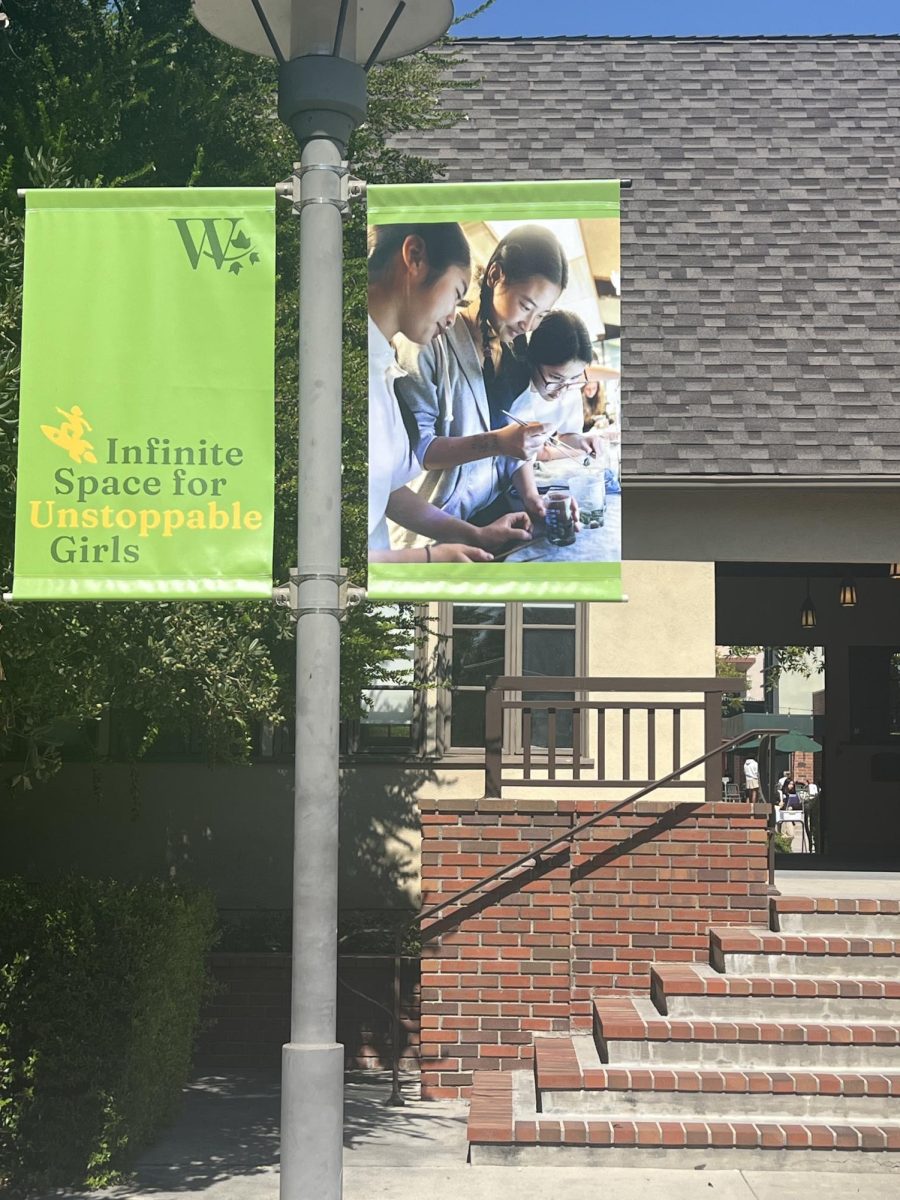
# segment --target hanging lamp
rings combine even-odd
[[[810,595],[809,579],[807,576],[806,585],[806,597],[803,603],[800,615],[800,623],[802,628],[807,629],[815,628],[816,624],[816,611]]]

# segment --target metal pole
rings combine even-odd
[[[401,977],[403,940],[407,931],[405,927],[399,927],[395,933],[393,989],[392,1050],[392,1092],[386,1103],[389,1106],[404,1106],[405,1104],[400,1087],[399,1074],[401,1051]]]
[[[339,615],[342,356],[342,283],[341,150],[333,140],[323,137],[307,140],[302,149],[300,183],[300,262],[298,568],[296,577],[297,643],[291,1042],[282,1048],[281,1200],[340,1200],[342,1187],[343,1047],[336,1042],[338,829]]]

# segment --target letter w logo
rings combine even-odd
[[[170,218],[177,226],[183,245],[193,269],[197,270],[202,258],[211,259],[218,271],[228,262],[230,271],[238,273],[243,265],[239,261],[249,254],[251,263],[258,261],[258,255],[251,254],[252,244],[249,238],[237,228],[242,218]]]

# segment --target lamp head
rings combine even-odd
[[[276,59],[279,65],[278,111],[281,119],[291,127],[301,146],[316,138],[328,138],[345,149],[353,129],[366,118],[366,73],[372,65],[410,54],[434,42],[446,32],[453,18],[453,0],[192,0],[194,16],[212,35],[241,50]]]
[[[453,0],[390,0],[275,0],[193,0],[193,11],[199,22],[215,37],[249,53],[288,61],[309,55],[326,55],[345,58],[359,65],[367,65],[386,28],[391,25],[390,31],[374,58],[374,62],[384,62],[413,53],[433,43],[447,31],[453,19]],[[267,23],[275,45],[265,29]]]

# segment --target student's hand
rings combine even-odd
[[[491,561],[493,556],[485,550],[477,547],[461,544],[452,544],[448,543],[431,547],[431,562],[484,562]]]
[[[544,444],[551,427],[538,422],[531,422],[524,426],[514,423],[495,431],[495,439],[498,455],[526,461],[537,456]]]
[[[530,541],[532,537],[532,523],[527,514],[523,512],[506,514],[479,530],[481,545],[488,550],[495,550],[511,542],[519,541],[523,542]]]
[[[546,515],[546,500],[539,493],[531,497],[526,497],[523,501],[528,516],[535,521],[543,521]]]
[[[571,516],[574,523],[576,532],[581,531],[582,525],[579,506],[575,497],[570,497],[570,506]]]
[[[582,434],[569,434],[564,437],[565,442],[577,451],[591,457],[596,457],[601,453],[605,445],[620,440],[619,430],[605,429]]]

